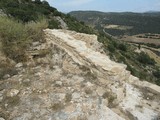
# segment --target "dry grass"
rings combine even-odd
[[[158,65],[160,66],[160,57],[150,50],[146,49],[145,48],[145,53],[146,51],[148,55],[155,60]]]
[[[135,36],[125,36],[120,40],[130,42],[140,43],[143,43],[147,44],[147,43],[151,44],[160,45],[160,40],[158,39],[142,38],[138,38]]]
[[[104,28],[111,29],[124,30],[128,30],[134,28],[132,26],[128,26],[116,25],[111,24],[109,25],[104,26]]]
[[[8,57],[16,61],[17,62],[25,61],[27,57],[26,54],[26,50],[30,45],[32,41],[39,41],[43,39],[43,32],[42,30],[47,27],[47,23],[46,20],[42,20],[37,22],[32,22],[25,24],[15,20],[11,18],[5,17],[1,17],[0,20],[0,36],[1,48],[4,54]]]

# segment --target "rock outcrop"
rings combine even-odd
[[[45,34],[46,42],[42,44],[34,44],[32,49],[29,53],[31,57],[29,62],[25,64],[20,63],[14,66],[18,70],[18,75],[15,75],[0,82],[0,119],[27,120],[102,120],[158,120],[160,111],[160,87],[146,82],[141,81],[137,78],[131,75],[129,71],[126,70],[126,65],[113,62],[103,52],[102,45],[97,40],[97,36],[84,34],[66,30],[53,30],[47,29],[44,30]],[[48,51],[46,56],[42,55],[42,51]],[[35,53],[34,50],[41,51]]]
[[[68,26],[67,25],[61,17],[57,16],[58,17],[54,17],[55,20],[59,22],[60,26],[59,27],[63,29],[68,29]]]

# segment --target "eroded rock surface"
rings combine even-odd
[[[66,30],[50,30],[45,30],[46,42],[42,44],[43,43],[34,44],[33,47],[29,53],[31,56],[30,61],[24,64],[18,63],[20,64],[15,65],[18,72],[18,74],[4,80],[0,81],[0,119],[13,120],[126,120],[158,120],[160,111],[160,91],[158,86],[145,82],[140,82],[139,79],[131,75],[129,71],[126,71],[126,65],[116,63],[110,60],[103,52],[101,44],[97,42],[97,36],[84,34]],[[35,50],[39,51],[46,50],[50,52],[44,57],[41,52],[35,52]]]

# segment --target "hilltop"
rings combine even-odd
[[[110,60],[103,52],[102,45],[97,40],[97,36],[74,32],[74,31],[51,29],[44,30],[46,42],[34,42],[32,46],[30,46],[30,60],[25,63],[19,63],[14,66],[14,68],[18,73],[10,78],[9,74],[0,82],[1,89],[0,96],[0,113],[1,119],[16,119],[14,120],[22,119],[45,120],[43,119],[60,120],[95,120],[99,119],[106,120],[130,120],[135,119],[139,120],[144,119],[148,120],[155,119],[159,119],[160,108],[159,107],[160,87],[147,82],[142,82],[137,78],[131,75],[129,71],[126,70],[126,65],[117,63]],[[39,52],[35,52],[35,50],[40,51],[49,50],[47,54],[43,55]]]
[[[64,14],[60,12],[55,8],[51,7],[46,1],[42,1],[42,2],[38,0],[34,1],[28,0],[30,1],[20,0],[9,0],[7,3],[3,0],[1,2],[1,11],[6,14],[3,18],[2,16],[0,20],[1,27],[0,25],[1,33],[1,51],[6,57],[15,61],[16,62],[24,62],[28,60],[28,48],[32,43],[37,41],[45,42],[44,37],[43,29],[48,28],[66,29],[73,30],[77,32],[85,33],[90,34],[96,34],[98,37],[98,41],[102,43],[104,51],[111,59],[117,62],[123,63],[127,65],[127,70],[131,71],[131,74],[141,79],[142,80],[146,80],[150,82],[154,83],[158,85],[160,84],[159,75],[160,67],[159,69],[160,64],[159,57],[159,53],[158,49],[154,49],[141,45],[128,44],[124,42],[118,41],[102,31],[101,30],[97,31],[92,28],[87,26],[84,22],[79,22],[68,14]],[[2,68],[0,76],[1,79],[8,71],[12,71],[11,66],[7,67],[2,63]],[[46,49],[45,51],[39,51],[42,55],[49,53]],[[2,69],[7,68],[7,71]],[[100,14],[99,12],[96,14]]]
[[[67,14],[63,14],[52,7],[45,1],[35,0],[8,0],[10,1],[0,0],[0,7],[1,11],[0,16],[0,120],[20,120],[24,119],[41,120],[104,120],[140,120],[144,119],[146,120],[159,119],[160,113],[159,101],[160,97],[159,65],[159,61],[152,58],[146,53],[147,49],[120,41],[118,41],[102,32],[89,27],[83,22],[79,22],[74,18]],[[152,52],[153,56],[158,53]]]

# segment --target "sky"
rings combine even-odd
[[[56,8],[60,11],[66,13],[71,11],[82,10],[92,10],[96,11],[111,12],[138,12],[155,11],[160,11],[160,0],[47,0],[50,4],[52,6]]]

